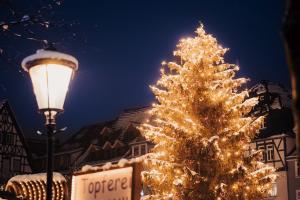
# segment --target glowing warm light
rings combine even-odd
[[[237,190],[238,189],[238,185],[236,184],[235,183],[232,187],[233,190]]]
[[[275,169],[259,162],[259,151],[250,151],[249,141],[255,138],[265,118],[252,116],[250,112],[258,101],[254,98],[248,98],[248,90],[242,90],[242,85],[249,80],[245,78],[235,78],[235,74],[240,68],[233,64],[225,63],[224,56],[228,49],[222,47],[212,35],[207,34],[201,25],[196,31],[196,36],[192,38],[181,39],[174,53],[177,61],[171,62],[167,61],[162,63],[161,77],[155,85],[150,86],[157,100],[151,107],[151,120],[144,123],[139,128],[146,138],[155,144],[150,154],[145,158],[145,169],[142,173],[142,180],[145,186],[149,189],[150,193],[143,196],[141,200],[192,199],[220,199],[224,200],[241,199],[264,199],[268,194],[276,177],[274,173]]]
[[[15,194],[17,196],[22,199],[38,199],[45,200],[46,198],[46,174],[41,173],[41,174],[22,175],[18,175],[14,177],[11,178],[7,183],[5,187],[5,190]],[[67,187],[67,184],[65,178],[60,174],[55,172],[54,174],[52,190],[52,194],[53,199],[57,200],[61,200],[66,199],[66,195],[65,195]]]
[[[29,73],[31,78],[39,109],[45,109],[52,108],[56,109],[63,110],[63,107],[70,80],[72,75],[72,69],[68,67],[55,64],[44,64],[42,65],[38,65],[33,67],[29,69]]]
[[[77,69],[78,63],[76,59],[72,56],[54,51],[44,50],[40,50],[35,54],[29,56],[23,60],[22,65],[25,70],[28,71],[32,82],[34,91],[39,109],[45,112],[50,110],[55,111],[62,111],[63,109],[66,96],[72,76]]]

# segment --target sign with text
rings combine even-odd
[[[95,172],[85,174],[75,175],[72,178],[72,189],[71,200],[131,200],[132,190],[132,179],[133,167],[127,167],[125,168],[120,168],[107,171]]]

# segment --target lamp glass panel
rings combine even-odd
[[[63,109],[65,99],[68,89],[72,74],[73,70],[69,67],[63,65],[53,64],[43,64],[34,66],[29,69],[29,73],[32,81],[34,91],[39,109]]]

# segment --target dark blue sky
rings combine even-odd
[[[231,48],[225,61],[239,64],[241,68],[239,76],[249,77],[254,82],[258,80],[265,79],[280,83],[289,86],[289,76],[286,64],[280,31],[284,10],[284,1],[280,0],[225,0],[215,0],[155,1],[78,1],[66,0],[54,13],[56,18],[63,19],[67,22],[74,21],[79,22],[69,29],[58,30],[47,33],[47,39],[54,41],[63,36],[70,39],[61,40],[57,47],[64,52],[74,55],[79,61],[79,70],[75,77],[68,94],[65,105],[65,113],[58,118],[58,127],[69,126],[69,132],[73,132],[85,125],[114,118],[125,108],[141,106],[150,104],[154,99],[147,85],[155,82],[159,77],[160,64],[162,60],[171,60],[174,48],[179,39],[186,36],[192,36],[194,31],[201,21],[205,25],[206,31],[214,35],[223,46]],[[6,67],[0,71],[0,97],[8,99],[25,134],[30,137],[36,129],[43,129],[43,117],[38,114],[34,96],[29,78],[19,73],[17,68]],[[13,40],[10,46],[22,46],[23,49],[16,59],[20,62],[21,58],[34,52],[38,46]]]

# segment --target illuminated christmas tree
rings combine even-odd
[[[150,194],[141,199],[158,199],[191,200],[198,199],[209,200],[260,199],[268,195],[272,188],[272,183],[276,178],[274,173],[275,169],[260,162],[261,152],[252,150],[248,154],[248,145],[258,132],[263,122],[263,117],[255,117],[247,115],[258,100],[255,98],[247,99],[248,92],[240,87],[248,80],[244,78],[235,78],[235,72],[239,70],[238,66],[224,62],[223,56],[229,50],[222,47],[213,36],[205,33],[202,24],[196,31],[196,37],[181,39],[174,54],[178,62],[162,62],[161,77],[156,84],[151,88],[157,99],[150,112],[154,119],[141,125],[140,129],[147,139],[156,144],[152,151],[147,155],[145,160],[146,170],[142,172],[143,183],[148,187]]]

